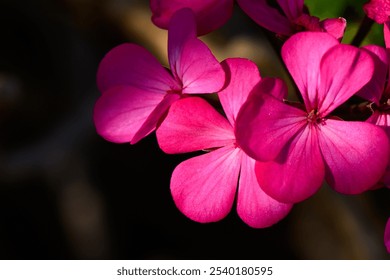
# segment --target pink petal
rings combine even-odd
[[[277,2],[282,9],[286,16],[291,20],[292,20],[298,17],[302,14],[304,6],[304,0],[277,0]]]
[[[223,219],[230,211],[232,207],[236,191],[240,167],[241,153],[239,149],[234,149],[233,145],[215,150],[212,152],[192,158],[183,162],[176,167],[172,175],[171,182],[171,191],[175,204],[182,213],[192,220],[203,223],[214,222]]]
[[[214,93],[219,91],[224,85],[226,79],[224,70],[218,61],[213,55],[209,49],[204,43],[197,39],[193,39],[188,41],[184,48],[180,63],[180,69],[177,73],[180,75],[183,86],[182,93],[187,94]]]
[[[384,25],[384,39],[386,48],[390,48],[390,21],[387,21]]]
[[[367,16],[375,21],[380,24],[381,24],[385,23],[388,19],[390,14],[390,1],[388,0],[370,0],[368,3],[364,4],[363,9]]]
[[[180,99],[180,95],[176,94],[170,94],[170,93],[165,95],[163,100],[159,103],[151,113],[137,132],[134,136],[130,143],[133,144],[137,143],[139,141],[146,136],[152,131],[154,131],[157,126],[163,119],[166,114],[167,111],[172,104],[176,101]]]
[[[164,93],[169,90],[174,89],[179,89],[179,85],[175,81],[168,71],[144,48],[135,44],[125,43],[114,48],[106,54],[100,63],[97,73],[97,82],[99,90],[103,93],[112,87],[119,86],[125,86],[130,85],[145,90],[153,92]]]
[[[263,91],[259,85],[252,93],[248,99],[244,104],[238,115],[236,123],[236,137],[238,145],[250,156],[261,161],[266,161],[275,159],[286,144],[297,132],[303,128],[306,123],[306,117],[307,113],[299,109],[285,104],[281,101]]]
[[[249,94],[254,87],[261,79],[259,71],[257,65],[253,62],[247,59],[241,58],[230,58],[223,61],[222,66],[224,67],[227,77],[228,85],[223,90],[218,93],[219,98],[226,115],[230,123],[234,126],[236,117],[242,105],[246,100]]]
[[[389,141],[384,131],[380,128],[372,124],[361,122],[350,122],[328,119],[324,125],[320,126],[319,140],[321,151],[327,167],[326,178],[329,185],[337,191],[344,194],[358,194],[368,190],[380,180],[384,173],[388,162],[389,148]]]
[[[284,35],[289,36],[294,33],[294,28],[292,24],[288,18],[280,13],[278,10],[270,6],[267,2],[267,0],[236,0],[241,9],[254,21],[259,25],[267,29],[280,35]]]
[[[182,9],[177,12],[173,14],[172,20],[170,21],[168,33],[168,56],[170,67],[175,77],[180,81],[180,77],[177,76],[180,67],[179,63],[183,52],[183,49],[187,41],[191,39],[197,38],[196,32],[196,28],[195,15],[191,9],[185,8],[187,9]]]
[[[320,69],[320,63],[322,58],[327,51],[334,46],[338,45],[339,43],[335,38],[328,34],[323,32],[299,32],[288,39],[282,47],[282,56],[286,65],[301,93],[307,110],[309,112],[316,108],[318,103],[317,98],[317,91]]]
[[[345,19],[341,17],[337,18],[334,18],[326,19],[320,22],[321,27],[329,34],[336,38],[337,40],[341,41],[344,35],[347,23]]]
[[[386,224],[384,236],[384,242],[388,253],[390,253],[390,220],[389,218]]]
[[[389,138],[390,136],[390,114],[385,113],[385,112],[376,111],[365,121],[379,126],[383,129],[384,129],[388,136]]]
[[[254,93],[254,95],[259,94],[257,92],[262,92],[272,96],[281,101],[285,101],[287,99],[288,95],[288,90],[287,86],[283,80],[278,78],[271,78],[268,77],[264,78],[257,84],[255,86],[251,91],[256,93]]]
[[[371,123],[377,125],[383,129],[387,135],[390,140],[390,115],[388,114],[377,111],[375,111],[370,118],[366,120],[366,122]],[[389,188],[390,188],[390,162],[389,162],[384,175],[382,179],[383,184]],[[389,157],[390,159],[390,155],[389,153]]]
[[[138,88],[127,86],[128,87],[123,86],[121,87],[114,87],[103,94],[97,101],[94,108],[94,121],[97,133],[107,140],[112,142],[121,143],[130,142],[148,117],[163,99],[165,95],[146,91],[144,91]],[[151,129],[143,134],[147,135],[153,130]]]
[[[190,152],[195,151],[220,147],[234,143],[235,139],[232,127],[226,119],[215,110],[210,104],[200,97],[189,97],[176,102],[171,106],[168,114],[156,132],[157,139],[160,147],[163,151],[170,154]]]
[[[161,0],[151,0],[150,5],[152,13],[152,20],[155,25],[163,29],[167,29],[170,21],[175,12],[183,8],[191,8],[195,14],[197,25],[198,35],[203,35],[213,31],[223,26],[231,17],[233,10],[233,0]]]
[[[320,151],[318,143],[318,132],[315,126],[307,125],[294,137],[289,144],[284,146],[278,157],[274,161],[266,162],[256,162],[255,168],[258,181],[264,192],[278,201],[288,203],[296,203],[304,200],[316,193],[321,186],[324,179],[325,171],[324,163]]]
[[[242,158],[242,163],[239,182],[237,205],[237,210],[238,214],[243,221],[250,226],[256,228],[263,228],[268,227],[278,222],[286,216],[290,211],[293,205],[281,203],[275,200],[266,194],[263,191],[258,184],[254,170],[255,166],[255,160],[245,155]]]
[[[320,68],[320,82],[318,88],[318,111],[324,116],[328,114],[356,93],[366,84],[371,80],[375,66],[374,61],[368,51],[350,45],[340,44],[329,50],[322,58]]]
[[[168,54],[171,70],[178,81],[182,86],[182,93],[211,93],[219,91],[223,86],[225,82],[225,73],[222,67],[205,43],[196,38],[195,34],[190,34],[194,24],[194,15],[190,9],[182,9],[173,16],[168,33]]]
[[[372,78],[361,90],[357,92],[357,95],[377,104],[378,104],[384,91],[386,80],[388,68],[388,58],[387,53],[385,48],[379,46],[373,45],[368,45],[362,48],[366,49],[365,50],[369,51],[373,58],[375,63],[374,74]]]

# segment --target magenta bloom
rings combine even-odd
[[[388,219],[385,230],[384,237],[384,242],[387,249],[388,253],[390,253],[390,219]]]
[[[171,18],[175,12],[183,8],[190,8],[194,11],[196,19],[198,35],[203,35],[222,27],[230,18],[233,11],[233,0],[150,0],[150,5],[152,13],[152,20],[155,25],[163,29],[168,29],[169,23]]]
[[[184,95],[189,94],[212,93],[221,89],[225,81],[225,71],[206,45],[196,37],[196,30],[194,15],[190,9],[183,9],[176,13],[170,24],[168,35],[168,54],[171,73],[164,68],[146,49],[134,44],[123,44],[113,49],[104,57],[99,66],[97,77],[98,88],[103,93],[96,103],[94,113],[94,120],[97,131],[106,140],[118,143],[130,142],[134,144],[154,130],[165,114],[170,105]]]
[[[259,25],[279,35],[279,36],[288,37],[299,31],[314,31],[327,32],[339,40],[343,37],[346,26],[346,20],[343,18],[319,20],[319,18],[309,15],[305,6],[304,5],[304,0],[276,0],[277,4],[282,12],[278,9],[270,6],[267,0],[237,0],[238,3],[242,10]]]
[[[278,202],[265,194],[259,186],[254,171],[255,160],[246,155],[236,143],[234,130],[236,116],[253,86],[260,81],[260,76],[256,65],[247,59],[228,59],[224,62],[230,74],[230,84],[218,94],[227,119],[218,113],[216,109],[203,99],[198,97],[184,98],[172,105],[165,120],[157,130],[156,135],[161,149],[167,153],[181,153],[205,150],[209,152],[185,161],[178,165],[173,172],[171,180],[171,192],[175,203],[181,212],[194,221],[205,223],[218,221],[224,218],[231,210],[237,190],[238,182],[237,205],[237,211],[242,220],[252,227],[261,228],[270,226],[285,217],[293,205]]]
[[[301,32],[294,35],[287,40],[282,49],[282,57],[301,93],[304,101],[304,108],[287,104],[280,98],[276,98],[260,89],[254,91],[243,106],[237,118],[236,129],[237,140],[242,149],[257,160],[256,167],[257,177],[260,185],[267,194],[279,201],[294,203],[308,198],[320,188],[324,180],[337,191],[344,194],[357,194],[369,189],[379,181],[385,170],[388,160],[389,142],[383,130],[376,126],[365,122],[346,121],[330,116],[331,112],[358,91],[371,79],[374,69],[373,59],[367,51],[349,45],[341,44],[333,37],[326,33],[310,32]]]
[[[390,12],[390,0],[371,0],[364,4],[363,9],[365,13],[366,13],[368,17],[380,24],[384,24],[385,22],[389,20]]]
[[[375,60],[375,70],[373,79],[356,94],[374,103],[371,106],[373,113],[367,122],[380,126],[387,134],[390,138],[390,84],[388,81],[390,77],[389,71],[390,63],[389,59],[390,57],[390,33],[388,25],[384,24],[384,31],[385,43],[387,49],[374,45],[365,46],[364,48],[368,50],[373,56]],[[390,165],[389,165],[382,180],[385,185],[390,188]]]

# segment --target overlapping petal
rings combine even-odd
[[[182,93],[187,94],[191,94],[212,93],[217,92],[224,86],[225,80],[225,73],[221,65],[211,52],[209,48],[203,42],[198,39],[191,39],[185,44],[183,51],[177,70],[182,83]]]
[[[258,161],[255,166],[256,174],[258,181],[264,192],[278,201],[288,203],[296,203],[304,200],[308,198],[318,191],[324,181],[325,171],[324,163],[320,151],[318,141],[318,129],[309,125],[304,126],[280,152],[277,158],[273,161],[264,162]]]
[[[340,44],[333,47],[325,53],[321,61],[320,68],[320,79],[317,94],[318,110],[324,117],[352,96],[371,80],[375,67],[374,61],[371,55],[365,50],[350,45]],[[312,98],[312,104],[314,101]]]
[[[373,19],[375,21],[380,24],[382,24],[386,22],[389,18],[390,12],[390,1],[388,0],[370,0],[368,3],[364,4],[363,9],[369,18]]]
[[[150,132],[155,130],[158,125],[163,119],[167,111],[172,104],[176,101],[180,99],[180,95],[172,93],[169,93],[164,96],[164,98],[154,109],[146,119],[142,126],[140,128],[134,136],[132,140],[131,139],[130,144],[134,144],[141,140],[143,138],[147,136]]]
[[[188,97],[175,102],[171,107],[164,121],[156,131],[157,140],[161,149],[165,152],[171,154],[189,152],[220,147],[233,144],[235,140],[233,128],[225,118],[221,115],[206,101],[199,97]]]
[[[236,191],[240,167],[242,152],[232,145],[218,149],[206,154],[192,158],[183,162],[176,167],[171,178],[171,191],[175,204],[182,213],[192,220],[203,223],[219,221],[225,217],[230,211],[232,207]]]
[[[151,53],[141,46],[129,43],[124,43],[110,50],[104,57],[100,63],[97,73],[97,83],[99,90],[103,93],[110,88],[117,86],[125,86],[129,85],[146,91],[164,93],[169,90],[176,89],[180,89],[180,85],[176,82],[172,76],[159,62]]]
[[[176,79],[182,86],[182,93],[211,93],[219,91],[223,86],[225,82],[225,73],[222,67],[205,43],[198,39],[193,31],[194,29],[194,13],[189,9],[182,9],[175,13],[169,28],[168,35],[168,55],[171,70]]]
[[[223,26],[231,17],[233,10],[233,0],[160,0],[150,0],[150,6],[152,13],[152,21],[157,26],[164,29],[168,29],[169,23],[175,12],[183,8],[191,8],[195,14],[197,26],[197,35],[203,35],[213,31]]]
[[[257,88],[251,94],[243,105],[237,117],[236,126],[236,137],[238,145],[250,156],[261,161],[266,161],[275,159],[283,148],[293,136],[305,126],[307,113],[301,110],[283,103],[281,100],[274,97],[262,89],[262,81]]]
[[[329,185],[337,191],[344,194],[358,194],[370,189],[380,180],[384,173],[389,159],[389,141],[384,131],[380,128],[374,125],[363,122],[350,122],[328,119],[325,124],[320,126],[319,141],[322,154],[326,163],[326,179]]]
[[[254,21],[259,25],[271,31],[281,35],[289,36],[294,33],[294,27],[288,18],[280,13],[277,9],[270,6],[267,2],[267,0],[236,0],[242,10]],[[286,2],[285,0],[280,2]],[[286,10],[287,8],[287,2],[286,4]]]
[[[375,63],[374,74],[371,80],[359,91],[355,94],[377,104],[378,104],[384,91],[387,77],[388,69],[388,56],[386,50],[382,47],[375,45],[370,45],[362,47],[366,50],[369,51],[373,58]]]
[[[276,223],[285,217],[290,211],[293,205],[279,202],[269,196],[260,188],[254,172],[255,164],[255,160],[243,154],[242,160],[238,191],[237,204],[237,213],[244,222],[250,226],[256,228],[261,228],[268,227]]]
[[[257,65],[253,62],[247,59],[241,58],[229,58],[222,62],[222,66],[224,67],[226,73],[226,78],[228,85],[221,91],[218,94],[219,99],[226,115],[230,123],[234,126],[237,115],[241,107],[248,97],[249,94],[261,78]]]
[[[337,40],[329,34],[321,32],[300,32],[289,38],[282,47],[282,56],[285,63],[299,89],[304,101],[307,111],[309,112],[317,108],[318,102],[317,89],[320,73],[320,63],[323,56],[327,52],[333,47],[339,44]]]
[[[177,74],[179,74],[180,66],[180,61],[183,49],[187,41],[193,39],[197,38],[195,16],[192,10],[188,8],[185,8],[173,14],[171,20],[169,24],[168,35],[168,58],[171,70],[177,79],[180,81],[180,77],[176,77]]]
[[[97,100],[94,110],[94,121],[97,132],[104,138],[109,141],[119,143],[131,142],[134,136],[144,123],[147,118],[164,98],[163,94],[142,90],[138,88],[129,86],[119,86],[110,89]],[[151,132],[150,130],[143,133],[146,135]]]

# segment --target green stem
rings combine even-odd
[[[373,20],[367,17],[367,15],[366,14],[362,21],[356,34],[351,43],[351,45],[353,45],[359,47],[366,36],[370,30],[374,22]]]

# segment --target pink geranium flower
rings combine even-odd
[[[246,155],[237,144],[235,138],[235,122],[236,116],[253,86],[261,80],[256,64],[246,59],[226,59],[225,65],[230,75],[230,84],[218,94],[227,119],[202,98],[194,97],[185,98],[172,105],[165,120],[156,132],[158,142],[162,150],[169,154],[208,150],[208,153],[187,160],[178,165],[173,172],[171,180],[171,192],[175,203],[182,213],[194,221],[205,223],[218,221],[223,218],[230,212],[237,192],[237,211],[242,220],[252,227],[259,228],[267,227],[277,222],[287,215],[293,205],[278,202],[265,194],[259,186],[254,171],[255,160]],[[281,86],[276,84],[271,86]]]
[[[384,35],[386,47],[387,49],[374,45],[365,46],[364,48],[368,50],[373,56],[375,60],[375,70],[373,79],[356,94],[372,102],[371,108],[374,112],[367,121],[368,122],[380,126],[387,134],[390,138],[390,83],[388,82],[389,76],[390,60],[390,33],[388,23],[384,25]],[[389,165],[383,178],[381,183],[390,188],[390,165]]]
[[[194,11],[198,29],[198,35],[204,35],[219,28],[229,20],[232,14],[234,1],[232,0],[150,0],[150,5],[152,13],[152,20],[155,25],[163,29],[167,29],[171,18],[176,11],[185,8],[190,8]]]
[[[363,9],[369,18],[370,18],[380,24],[384,24],[385,22],[389,20],[390,12],[390,0],[371,0],[364,4]]]
[[[388,219],[385,230],[384,237],[384,242],[387,249],[388,253],[390,253],[390,219]]]
[[[320,188],[325,178],[328,184],[337,191],[344,194],[357,194],[369,189],[379,181],[385,170],[388,160],[389,142],[383,130],[376,126],[365,122],[351,121],[343,121],[330,115],[333,110],[343,103],[359,90],[371,79],[374,69],[373,59],[367,51],[349,45],[341,44],[333,37],[326,33],[310,32],[302,32],[291,36],[282,47],[282,57],[304,100],[304,108],[287,104],[281,99],[268,94],[262,90],[254,91],[243,106],[237,118],[236,133],[238,143],[248,154],[258,160],[256,164],[257,177],[260,185],[267,194],[279,201],[294,203],[308,198]]]
[[[237,0],[238,3],[242,10],[259,25],[279,35],[279,36],[288,37],[299,31],[316,31],[327,32],[340,41],[343,37],[346,26],[346,20],[343,18],[319,20],[319,18],[309,15],[305,6],[304,5],[304,0],[277,0],[276,2],[280,9],[270,6],[269,1],[265,0]]]
[[[170,24],[168,34],[168,55],[171,72],[167,71],[147,50],[140,46],[128,43],[120,45],[109,52],[100,63],[97,75],[98,88],[103,93],[96,103],[94,113],[94,121],[98,134],[109,141],[120,143],[129,142],[133,144],[152,132],[163,118],[170,105],[184,95],[191,94],[212,93],[221,89],[225,81],[225,74],[223,68],[205,44],[197,38],[194,13],[189,9],[182,9],[174,15]]]

